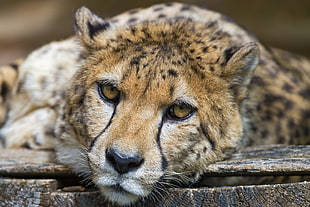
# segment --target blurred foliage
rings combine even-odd
[[[4,64],[16,58],[24,56],[32,50],[50,41],[65,38],[73,34],[72,23],[72,17],[75,10],[81,6],[86,6],[101,16],[106,18],[137,7],[146,7],[156,3],[167,2],[156,0],[133,0],[129,1],[121,0],[105,0],[101,1],[97,0],[0,0],[0,64]],[[310,5],[309,0],[300,0],[296,1],[286,0],[233,0],[184,0],[182,2],[206,6],[211,9],[221,12],[231,17],[257,35],[261,40],[267,44],[285,49],[305,55],[310,57]]]

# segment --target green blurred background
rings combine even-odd
[[[32,50],[50,41],[62,39],[67,37],[73,34],[72,23],[72,17],[75,10],[81,6],[86,6],[103,17],[110,17],[127,10],[138,7],[146,7],[156,3],[166,2],[168,1],[150,0],[56,0],[0,0],[0,64],[5,64],[17,58],[23,57]],[[185,0],[181,2],[207,6],[210,9],[221,12],[231,17],[254,33],[263,41],[267,44],[295,52],[310,57],[310,0],[204,0]]]

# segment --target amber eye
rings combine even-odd
[[[173,104],[168,110],[168,117],[173,119],[182,120],[189,118],[193,113],[194,110],[193,107],[190,106],[185,104]]]
[[[106,84],[99,84],[99,93],[101,97],[110,102],[116,102],[118,101],[120,96],[120,92],[117,88],[112,85]]]

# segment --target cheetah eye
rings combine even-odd
[[[114,103],[118,101],[120,96],[120,92],[117,88],[110,84],[99,83],[98,86],[99,94],[101,97],[102,98],[107,101],[110,102]]]
[[[170,106],[167,112],[167,114],[168,118],[178,120],[183,120],[188,118],[192,115],[194,111],[193,107],[186,104],[172,104],[174,105]]]

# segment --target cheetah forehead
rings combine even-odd
[[[135,37],[140,35],[135,33],[137,28],[132,28],[132,26],[136,26],[148,22],[170,22],[170,24],[166,25],[167,29],[176,22],[172,21],[171,23],[171,19],[188,19],[193,20],[186,23],[192,26],[198,23],[209,25],[204,29],[216,28],[216,33],[212,35],[213,40],[220,39],[223,33],[227,34],[232,42],[235,44],[254,41],[256,38],[240,27],[231,19],[219,13],[207,9],[203,9],[196,6],[177,3],[168,3],[164,4],[160,4],[144,9],[136,9],[117,16],[110,19],[104,20],[87,9],[88,8],[83,7],[76,12],[75,19],[77,35],[81,39],[83,44],[91,48],[97,48],[101,45],[107,45],[106,39],[113,39],[115,42],[115,28],[119,31],[131,27],[131,32]],[[195,34],[191,28],[192,34]],[[148,39],[147,35],[144,39]],[[162,30],[165,28],[159,28]],[[95,41],[96,39],[101,41]]]

